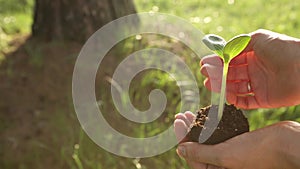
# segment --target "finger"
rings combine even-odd
[[[203,84],[208,90],[212,91],[210,83],[210,79],[209,78],[205,78],[203,82]]]
[[[231,82],[227,83],[226,90],[226,92],[233,94],[237,96],[244,96],[244,97],[249,95],[253,95],[253,93],[250,82],[248,81],[237,81],[235,82]]]
[[[237,83],[229,83],[227,86],[226,96],[226,100],[231,104],[233,104],[238,107],[240,108],[247,109],[253,109],[262,107],[262,105],[260,105],[258,100],[257,99],[257,95],[252,91],[253,89],[248,90],[247,84],[246,82],[242,82]],[[239,86],[244,86],[242,87]],[[246,87],[247,89],[245,89]]]
[[[216,148],[215,145],[207,145],[191,142],[187,142],[180,144],[180,145],[177,149],[177,151],[179,155],[187,160],[194,161],[201,163],[205,163],[214,165],[218,166],[222,166],[220,160],[222,156],[222,151]]]
[[[235,92],[229,92],[231,91],[227,92],[226,93],[226,99],[229,104],[233,104],[238,107],[237,104],[237,99],[238,97]]]
[[[190,168],[195,169],[208,169],[208,164],[201,163],[193,161],[189,161],[189,159],[187,162]]]
[[[219,167],[214,165],[208,165],[208,168],[206,169],[225,169],[223,167]]]
[[[187,117],[185,113],[179,113],[175,115],[175,119],[179,119],[183,120],[186,125],[189,126],[191,125],[192,121],[188,118]]]
[[[193,161],[187,161],[187,162],[190,167],[190,168],[195,169],[225,169],[214,165],[206,164]]]
[[[219,56],[215,55],[210,55],[203,57],[200,62],[200,66],[204,65],[205,64],[209,64],[217,66],[221,66],[223,65],[223,61],[222,60]]]
[[[220,92],[221,86],[221,80],[211,79],[210,78],[206,78],[204,81],[204,86],[208,89],[214,92]]]
[[[242,64],[244,65],[238,65],[230,66],[228,72],[227,77],[227,81],[232,82],[238,81],[242,81],[249,80],[248,71],[248,65],[246,64]]]
[[[233,104],[240,108],[250,107],[254,107],[253,108],[258,106],[257,102],[254,96],[256,96],[255,95],[251,88],[249,84],[249,82],[245,81],[240,81],[242,82],[238,82],[228,83],[226,89],[226,97],[227,101],[231,104]]]
[[[241,80],[239,81],[228,81],[226,85],[226,94],[228,94],[231,96],[248,96],[254,95],[254,92],[249,81],[245,80]],[[213,79],[207,78],[204,81],[204,86],[208,89],[214,92],[220,92],[221,86],[221,82],[222,81]]]
[[[230,66],[240,65],[244,65],[247,64],[247,59],[246,52],[243,52],[241,53],[237,56],[233,58],[230,62]]]
[[[188,127],[184,121],[180,119],[176,119],[174,122],[174,130],[176,137],[178,141],[178,142],[183,141],[187,133],[188,129]]]
[[[191,123],[193,123],[194,120],[196,116],[194,116],[196,115],[189,111],[185,112],[184,114],[186,117],[190,122]]]
[[[242,64],[244,65],[238,65],[230,66],[228,72],[227,77],[227,81],[235,81],[248,80],[249,78],[248,73],[248,69],[247,64]],[[212,79],[221,80],[222,78],[223,67],[219,66],[204,64],[200,69],[201,74],[207,77]]]
[[[254,109],[259,108],[261,107],[257,101],[256,97],[254,96],[248,96],[244,97],[238,96],[236,98],[236,104],[235,102],[236,107],[243,109]]]
[[[249,106],[248,101],[245,97],[237,97],[236,106],[243,109],[247,109],[249,107],[248,104]]]
[[[205,65],[201,66],[200,70],[201,74],[207,77],[214,79],[221,79],[222,77],[222,73],[223,69],[222,66],[217,66],[210,64],[203,64]]]

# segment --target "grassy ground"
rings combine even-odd
[[[0,137],[0,168],[10,169],[15,168],[23,169],[32,168],[41,168],[104,169],[108,168],[115,169],[125,168],[132,169],[168,168],[175,169],[187,168],[185,162],[178,158],[174,149],[155,157],[144,159],[129,159],[116,156],[100,148],[91,141],[80,128],[73,109],[71,94],[71,81],[73,65],[81,46],[77,44],[63,44],[58,42],[44,44],[31,40],[26,41],[26,35],[30,33],[30,27],[32,20],[32,12],[33,0],[0,0],[0,48],[2,60],[0,67]],[[255,0],[250,1],[242,0],[237,1],[231,0],[226,1],[214,0],[134,0],[139,12],[156,11],[176,15],[188,20],[205,33],[216,33],[228,39],[238,34],[251,32],[259,28],[264,28],[283,33],[300,38],[299,31],[300,4],[293,0],[284,0],[280,1],[274,0],[265,1]],[[124,133],[137,137],[151,136],[162,131],[172,124],[173,116],[178,110],[179,95],[177,86],[167,75],[159,71],[145,72],[141,74],[132,82],[130,91],[133,104],[142,109],[149,107],[147,97],[151,89],[158,88],[166,92],[169,101],[166,111],[159,120],[151,124],[139,125],[126,122],[126,127],[117,125],[124,121],[113,108],[110,102],[111,97],[106,91],[110,91],[108,82],[103,77],[111,76],[112,71],[119,61],[111,60],[109,56],[103,65],[105,72],[98,75],[96,95],[99,100],[105,103],[101,108],[107,119],[114,119],[111,124]],[[178,43],[171,43],[170,39],[157,36],[153,37],[148,36],[142,42],[131,39],[125,41],[111,53],[108,56],[129,54],[136,50],[150,46],[162,48],[182,56],[197,76],[197,81],[201,84],[203,77],[199,74],[198,65],[199,59],[191,57],[192,52]],[[260,109],[247,112],[252,130],[282,120],[295,120],[300,121],[299,106],[276,109]],[[200,85],[202,105],[207,105],[209,101],[209,92]],[[148,44],[147,39],[151,39],[152,43]]]

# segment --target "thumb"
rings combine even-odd
[[[207,145],[201,144],[194,142],[187,142],[180,144],[177,149],[177,151],[178,155],[186,159],[186,160],[199,162],[202,163],[210,164],[218,166],[223,166],[222,150],[220,149],[215,145]]]

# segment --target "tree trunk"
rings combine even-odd
[[[32,28],[32,36],[38,38],[46,40],[69,40],[82,42],[86,40],[97,30],[108,22],[123,16],[137,12],[136,11],[132,0],[36,0],[34,15],[34,22]]]

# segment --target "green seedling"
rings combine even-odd
[[[230,61],[244,50],[248,44],[250,42],[251,38],[250,36],[246,34],[242,34],[234,37],[227,42],[221,37],[217,35],[212,34],[208,34],[202,39],[203,43],[210,49],[219,56],[220,56],[223,61],[223,69],[221,87],[219,103],[218,110],[218,117],[219,121],[222,118],[225,101],[226,82],[228,71]]]

